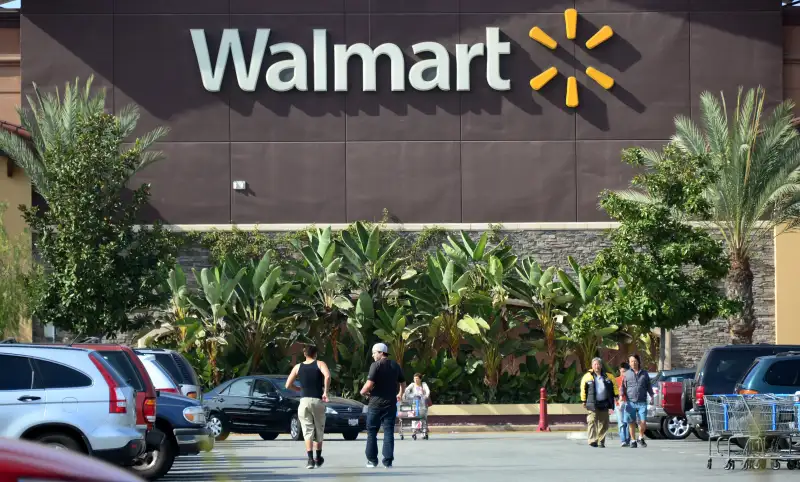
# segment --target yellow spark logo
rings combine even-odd
[[[531,89],[538,91],[558,75],[557,67],[551,67],[530,80]],[[615,32],[607,25],[599,29],[586,43],[587,49],[594,49],[612,37]],[[529,37],[551,50],[555,50],[558,46],[557,42],[540,28],[536,26],[529,31]],[[614,79],[608,75],[592,67],[588,67],[585,71],[587,75],[605,89],[609,91],[614,85]],[[577,20],[578,12],[574,9],[568,9],[564,13],[567,39],[575,40],[577,31]],[[574,76],[569,76],[567,82],[566,105],[571,108],[576,108],[579,104],[577,81]]]

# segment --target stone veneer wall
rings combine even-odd
[[[501,236],[507,236],[516,253],[522,256],[533,255],[542,266],[555,265],[568,270],[567,256],[571,255],[581,264],[589,263],[600,249],[608,245],[603,232],[599,230],[528,230],[524,231],[503,231]],[[752,267],[754,274],[755,311],[758,318],[758,326],[754,336],[754,342],[775,343],[774,288],[774,244],[772,238],[763,240],[753,252]],[[707,347],[728,343],[726,324],[724,320],[717,320],[704,326],[694,324],[672,331],[672,368],[693,367],[700,359]],[[186,268],[200,268],[209,266],[208,250],[198,246],[185,248],[179,257],[180,264]],[[472,232],[473,237],[479,236],[480,232]],[[408,232],[408,236],[414,236],[414,232]]]

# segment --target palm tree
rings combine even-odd
[[[739,89],[736,106],[730,116],[723,94],[718,98],[706,91],[701,96],[701,127],[688,118],[680,116],[675,119],[676,133],[672,139],[673,144],[689,155],[702,156],[719,175],[719,179],[708,188],[706,197],[712,208],[711,224],[718,229],[727,247],[731,265],[725,284],[728,297],[742,303],[742,311],[727,320],[731,343],[751,343],[756,324],[752,284],[751,255],[755,245],[781,225],[786,229],[796,227],[800,211],[800,136],[794,126],[792,113],[795,104],[791,101],[782,102],[769,117],[763,114],[765,93],[762,87],[745,91]],[[660,153],[643,149],[646,166],[651,166],[660,161]],[[623,194],[629,199],[644,200],[642,193],[628,191]]]
[[[82,88],[76,78],[74,85],[66,83],[63,99],[57,89],[55,93],[42,93],[34,82],[34,95],[27,97],[30,108],[17,107],[17,111],[23,128],[32,135],[30,141],[10,132],[0,130],[0,149],[6,153],[26,172],[37,192],[47,201],[49,193],[48,160],[46,154],[49,149],[58,146],[68,146],[74,144],[79,134],[78,120],[91,115],[104,112],[106,102],[106,94],[104,89],[92,91],[93,77],[90,77]],[[147,150],[156,142],[167,134],[169,130],[163,127],[159,127],[137,139],[138,146],[142,151],[140,163],[130,174],[130,177],[148,165],[162,158],[161,152]],[[129,137],[135,129],[140,117],[138,107],[131,104],[115,114],[120,124],[121,132],[124,138]]]

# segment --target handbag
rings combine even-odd
[[[425,403],[427,408],[432,406],[432,400],[429,398],[427,398]]]

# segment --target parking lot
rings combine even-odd
[[[212,453],[201,456],[179,458],[164,481],[279,481],[318,480],[322,481],[393,480],[406,480],[415,475],[442,481],[462,481],[530,480],[533,476],[539,480],[565,482],[593,480],[627,474],[638,479],[650,482],[703,479],[724,477],[739,481],[777,481],[800,480],[800,471],[790,471],[784,468],[777,470],[725,472],[722,460],[716,459],[712,470],[706,470],[708,444],[691,437],[685,441],[652,440],[646,449],[621,449],[612,440],[607,449],[591,449],[584,441],[568,440],[565,433],[536,434],[530,433],[486,434],[482,433],[433,434],[428,441],[397,440],[395,466],[391,470],[365,468],[363,434],[356,442],[347,442],[334,435],[324,448],[325,464],[321,469],[307,470],[302,445],[282,437],[274,441],[266,442],[257,437],[233,437],[218,444]],[[642,459],[633,465],[629,462],[631,458]]]

